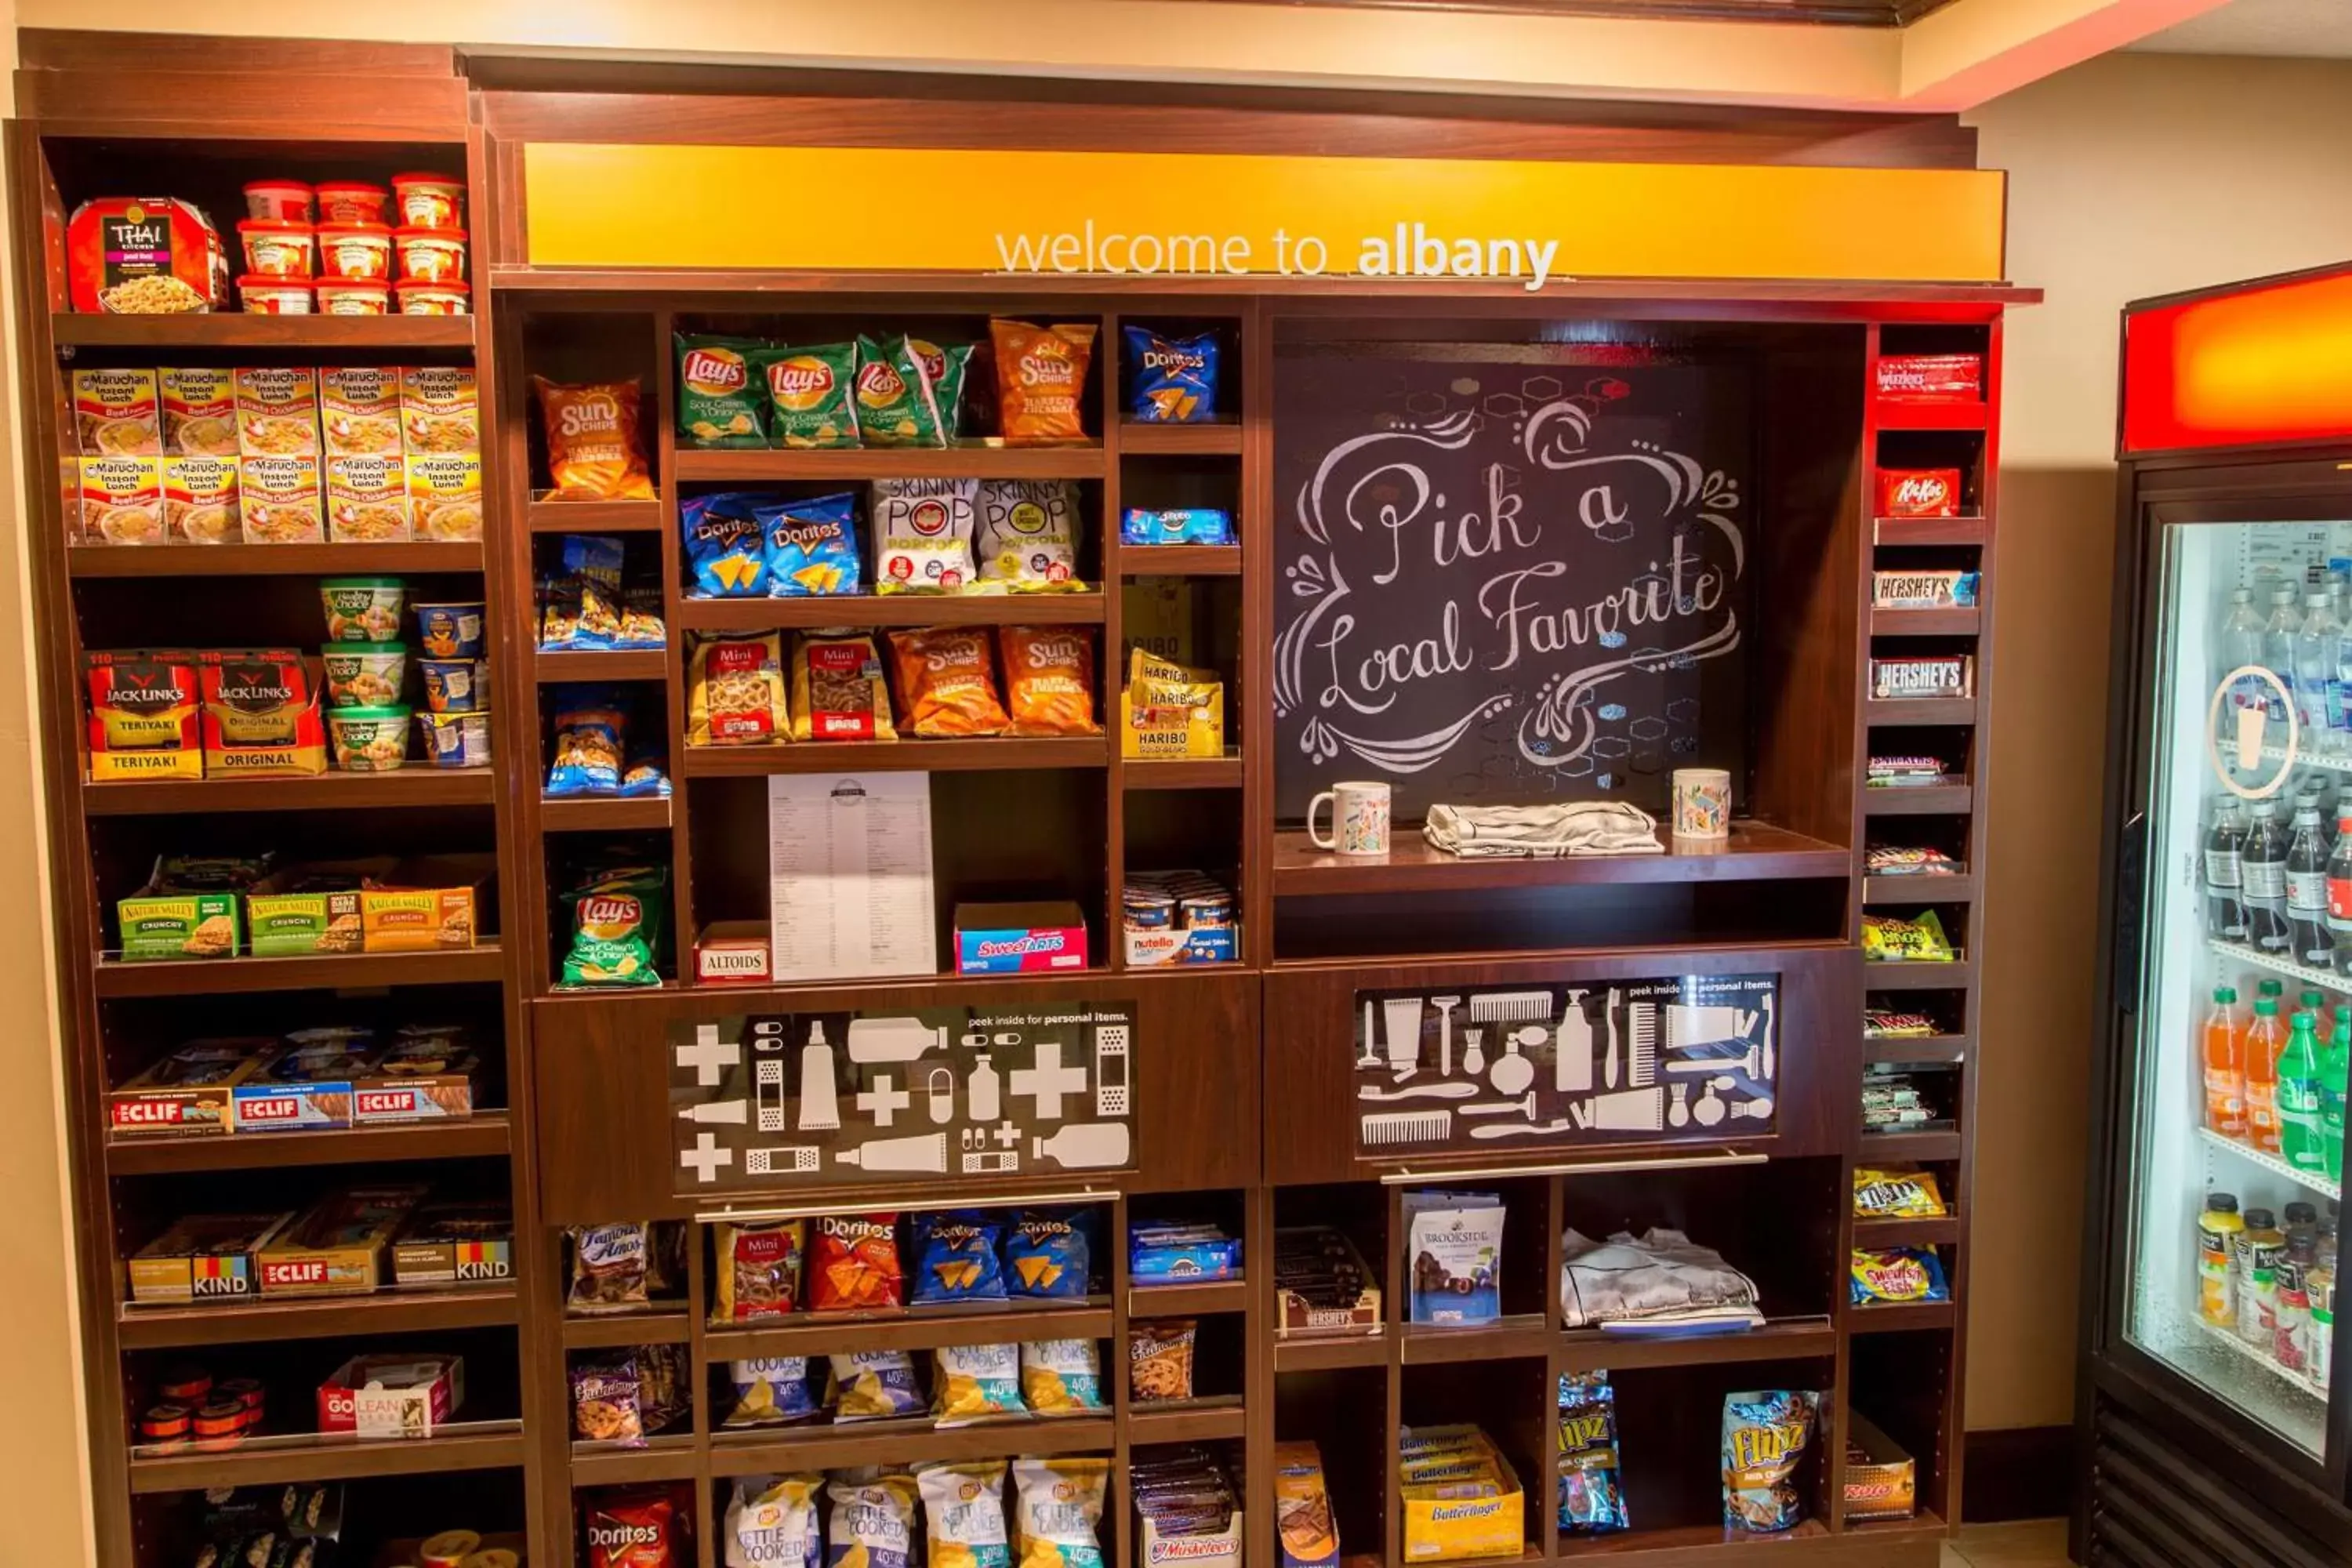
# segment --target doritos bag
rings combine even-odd
[[[1025,736],[1084,736],[1102,733],[1095,716],[1095,634],[1091,628],[1073,626],[1003,626],[998,631],[999,647],[1005,677],[1011,734]]]
[[[1205,332],[1191,338],[1170,339],[1145,326],[1129,323],[1122,328],[1129,376],[1129,417],[1139,423],[1178,423],[1213,420],[1216,416],[1216,389],[1220,345],[1215,333]]]
[[[844,493],[807,500],[764,502],[756,509],[765,542],[764,590],[772,597],[856,595],[860,588],[860,562],[855,524],[856,497]]]
[[[584,1510],[588,1568],[680,1568],[682,1542],[673,1499],[666,1492],[593,1493]]]
[[[894,669],[908,731],[916,735],[943,737],[1003,734],[1009,722],[996,691],[990,639],[983,627],[939,627],[889,633]]]
[[[992,320],[991,325],[996,370],[1001,434],[1009,445],[1084,440],[1083,395],[1097,327],[1090,323],[1040,327],[1020,321]]]
[[[975,554],[980,580],[997,583],[1012,593],[1083,592],[1087,585],[1076,574],[1077,496],[1076,484],[1064,480],[987,480],[980,484],[976,505]]]
[[[870,447],[940,447],[945,445],[938,409],[921,362],[902,336],[886,345],[861,335],[856,343],[858,363],[855,379],[854,409],[861,443]]]
[[[1021,1215],[1007,1236],[1003,1256],[1009,1293],[1035,1299],[1083,1297],[1087,1293],[1090,1269],[1089,1246],[1086,1232],[1070,1219],[1055,1215],[1031,1212]]]
[[[761,521],[756,514],[756,498],[749,493],[725,492],[687,498],[681,504],[682,542],[697,595],[709,597],[759,596],[768,591],[766,555]]]
[[[808,1270],[811,1307],[817,1311],[902,1307],[905,1303],[904,1281],[896,1247],[896,1214],[877,1214],[820,1216],[814,1223]]]
[[[587,500],[650,500],[656,498],[638,429],[641,388],[635,380],[572,385],[532,377],[542,416],[550,468],[557,499]]]
[[[1006,1291],[997,1255],[1000,1226],[976,1211],[917,1216],[909,1224],[919,1257],[909,1295],[915,1304],[1004,1300]]]

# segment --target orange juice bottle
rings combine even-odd
[[[2264,996],[2253,1003],[2253,1019],[2243,1037],[2243,1068],[2245,1077],[2249,1141],[2257,1148],[2273,1155],[2281,1152],[2280,1122],[2276,1103],[2277,1080],[2276,1064],[2286,1039],[2278,1019],[2279,1002],[2274,998]]]
[[[2238,994],[2233,987],[2221,986],[2212,991],[2213,1006],[2204,1024],[2203,1065],[2207,1126],[2219,1134],[2242,1141],[2248,1136],[2247,1083],[2244,1026],[2237,1007]]]

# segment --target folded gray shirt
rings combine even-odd
[[[1719,1318],[1729,1325],[1744,1316],[1759,1323],[1754,1282],[1730,1266],[1714,1250],[1690,1242],[1682,1232],[1658,1227],[1637,1238],[1622,1232],[1599,1244],[1570,1229],[1564,1234],[1561,1294],[1565,1327],[1575,1329],[1628,1321],[1664,1322],[1683,1318]]]

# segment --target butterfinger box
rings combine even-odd
[[[167,1138],[228,1135],[233,1130],[233,1089],[259,1069],[275,1049],[275,1041],[262,1036],[190,1040],[109,1094],[109,1126],[113,1138]]]
[[[1407,1561],[1456,1560],[1479,1557],[1520,1555],[1525,1549],[1525,1495],[1507,1459],[1480,1435],[1479,1463],[1491,1468],[1492,1485],[1406,1484],[1402,1489],[1404,1557]],[[1454,1495],[1465,1492],[1484,1492],[1490,1495]]]
[[[421,1200],[425,1188],[417,1185],[349,1189],[320,1199],[258,1252],[260,1286],[263,1296],[319,1296],[370,1293],[383,1283],[386,1248]]]
[[[276,1239],[295,1218],[291,1213],[253,1215],[194,1215],[182,1217],[128,1260],[127,1271],[132,1301],[150,1303],[185,1303],[252,1299],[257,1292],[257,1256]]]

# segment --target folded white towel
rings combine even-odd
[[[1464,858],[1555,858],[1570,856],[1663,854],[1654,817],[1623,802],[1585,802],[1528,806],[1433,805],[1423,823],[1423,837],[1437,849]]]

